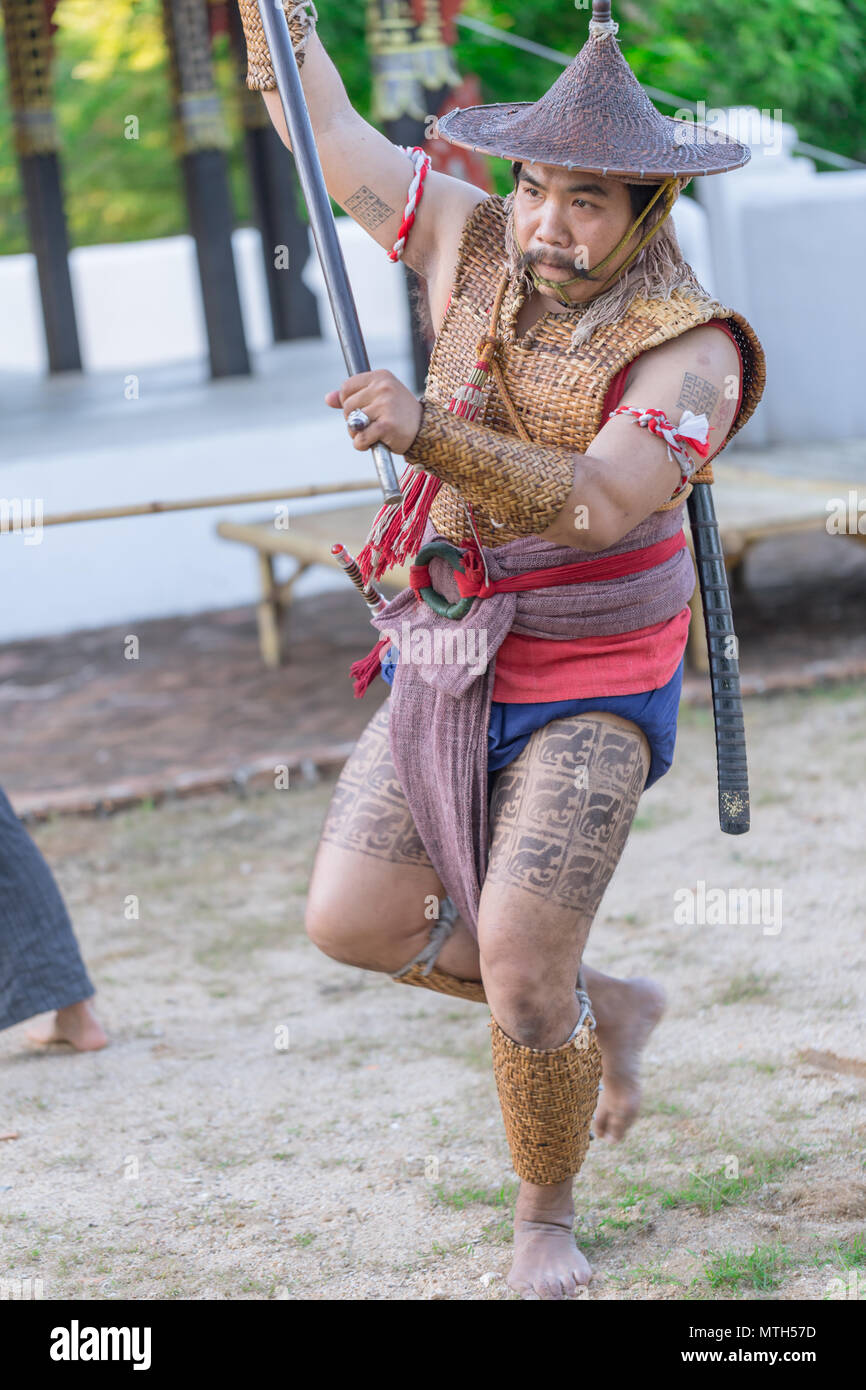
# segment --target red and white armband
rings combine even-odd
[[[408,188],[407,199],[397,239],[388,254],[389,259],[394,263],[401,258],[405,247],[409,232],[414,222],[417,208],[423,194],[424,183],[432,162],[431,157],[420,146],[410,147],[396,145],[400,150],[409,155],[414,167],[414,176]]]
[[[678,462],[681,470],[681,481],[671,500],[683,491],[698,468],[682,445],[689,444],[702,458],[706,458],[709,451],[708,435],[711,428],[705,415],[695,416],[690,410],[685,410],[676,428],[669,423],[663,411],[650,408],[639,408],[622,405],[608,414],[610,419],[621,414],[628,414],[634,417],[639,425],[646,428],[666,441],[669,459]]]

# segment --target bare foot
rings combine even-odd
[[[572,1178],[563,1183],[540,1189],[523,1182],[517,1200],[514,1225],[514,1259],[507,1278],[507,1285],[524,1298],[551,1301],[579,1297],[592,1276],[592,1269],[575,1244],[573,1232]]]
[[[664,990],[652,980],[642,977],[622,981],[600,976],[589,988],[597,1019],[597,1034],[603,1062],[602,1089],[593,1122],[594,1135],[610,1142],[620,1141],[638,1114],[641,1093],[639,1074],[640,1055],[652,1031],[664,1012],[666,997]]]
[[[52,1018],[27,1030],[25,1035],[31,1042],[44,1046],[56,1043],[65,1043],[80,1051],[99,1050],[107,1044],[108,1037],[95,1016],[89,1002],[85,1000],[57,1011]]]

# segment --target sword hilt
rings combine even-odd
[[[723,550],[710,485],[696,482],[688,499],[688,509],[702,601],[709,662],[714,718],[717,763],[719,818],[721,830],[729,834],[742,834],[750,829],[750,805],[745,735],[736,638]]]

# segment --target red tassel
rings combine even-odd
[[[366,657],[352,663],[350,670],[350,674],[353,679],[353,692],[355,698],[362,698],[376,675],[381,669],[380,653],[383,646],[390,646],[390,638],[386,635],[381,638]]]
[[[356,557],[364,582],[368,583],[372,574],[378,580],[386,570],[397,564],[402,564],[415,555],[420,548],[433,501],[441,485],[441,479],[433,475],[413,470],[413,475],[405,488],[402,503],[383,506],[375,517],[370,533],[372,538],[381,522],[387,521],[378,545],[374,569],[374,540],[369,539]]]

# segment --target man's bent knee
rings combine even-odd
[[[345,948],[345,941],[342,921],[331,912],[323,911],[308,899],[304,923],[307,936],[314,945],[325,954],[336,960],[342,960]]]
[[[530,1047],[546,1049],[564,1042],[571,1025],[570,1020],[576,1009],[574,983],[532,971],[531,967],[515,968],[486,960],[482,952],[481,960],[482,976],[489,1006],[494,1017],[504,1032],[514,1041]]]

